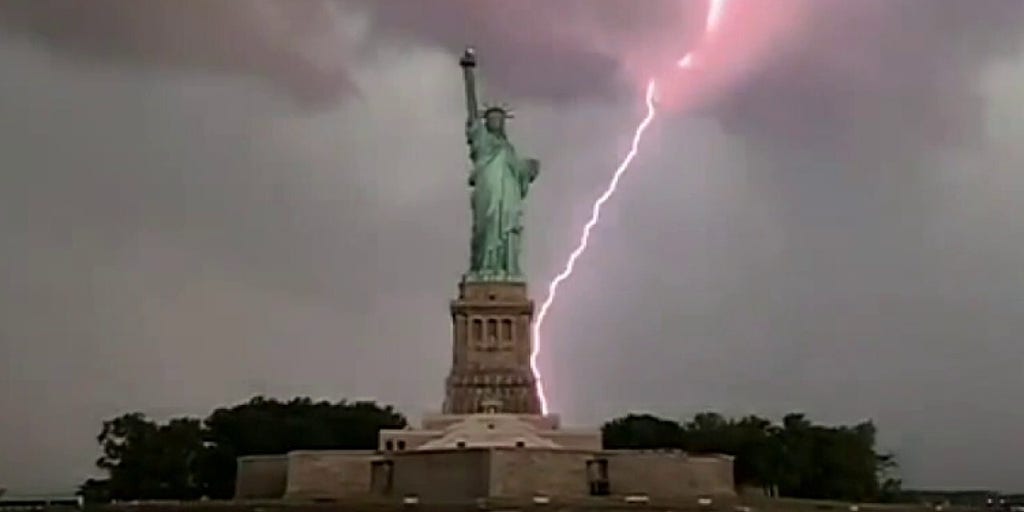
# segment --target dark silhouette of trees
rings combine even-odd
[[[648,414],[640,415],[630,415],[609,421],[602,428],[603,441],[606,449],[639,449],[680,448],[683,437],[682,427],[676,422],[656,417]]]
[[[258,397],[245,404],[215,410],[206,421],[207,458],[203,468],[203,478],[208,496],[215,498],[230,498],[233,493],[237,457],[248,455],[282,454],[301,449],[376,449],[378,433],[381,429],[403,428],[406,424],[405,418],[390,407],[382,407],[370,402],[341,403],[314,402],[307,398],[299,398],[285,403]]]
[[[716,413],[702,413],[683,424],[649,415],[630,415],[607,422],[602,429],[605,448],[678,448],[694,453],[725,453],[735,457],[735,477],[738,485],[769,487],[780,495],[801,498],[863,501],[891,499],[899,493],[899,481],[887,476],[896,467],[893,455],[876,452],[876,428],[870,421],[851,426],[828,427],[814,424],[801,414],[788,414],[779,425],[753,415],[738,419],[727,419]]]
[[[98,438],[103,452],[96,465],[110,474],[105,491],[114,498],[122,496],[143,496],[150,499],[195,498],[199,497],[194,476],[202,459],[202,426],[199,420],[185,418],[172,420],[160,426],[137,413],[132,413],[104,422]],[[91,488],[95,489],[98,483],[94,481]]]
[[[160,424],[139,413],[130,413],[104,422],[98,441],[103,452],[96,465],[107,472],[109,478],[87,480],[79,489],[89,501],[166,499],[229,498],[233,495],[237,456],[282,454],[301,449],[376,449],[379,429],[405,427],[406,419],[389,406],[380,406],[372,402],[336,403],[299,398],[286,402],[257,397],[235,407],[216,409],[207,419],[179,418]]]
[[[257,397],[245,403],[215,410],[206,419],[178,418],[161,423],[135,412],[105,421],[97,439],[103,452],[96,464],[108,474],[106,479],[89,479],[79,489],[88,501],[220,498],[233,496],[237,460],[239,456],[283,454],[300,449],[375,449],[380,429],[405,427],[406,419],[392,408],[371,402],[327,402],[301,398],[285,401]],[[813,423],[801,414],[789,414],[779,424],[756,416],[731,419],[711,412],[698,414],[684,423],[649,415],[630,414],[607,422],[602,429],[606,449],[650,449],[675,448],[694,453],[725,453],[735,456],[735,476],[738,485],[765,487],[787,497],[858,501],[893,500],[900,496],[900,481],[888,476],[896,466],[893,455],[876,451],[876,427],[869,421],[850,426],[824,426]]]

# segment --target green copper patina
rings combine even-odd
[[[477,62],[473,49],[467,49],[460,61],[464,76],[468,114],[466,131],[472,163],[469,184],[472,188],[471,201],[473,219],[470,268],[464,279],[468,281],[507,281],[520,282],[525,280],[520,263],[523,231],[522,222],[524,201],[530,185],[539,174],[539,160],[520,158],[506,135],[504,122],[511,117],[510,109],[500,106],[484,107],[482,114],[477,100],[474,71]]]

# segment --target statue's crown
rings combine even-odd
[[[481,113],[481,117],[485,117],[489,112],[498,111],[502,112],[506,118],[514,118],[514,112],[510,105],[506,103],[502,102],[500,103],[484,103],[484,107]]]

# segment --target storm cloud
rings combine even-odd
[[[1015,0],[956,1],[868,0],[863,2],[788,0],[739,0],[729,3],[721,32],[702,49],[713,57],[706,69],[692,75],[663,69],[701,41],[705,3],[696,1],[652,0],[642,10],[619,0],[583,0],[547,1],[455,0],[441,3],[316,0],[302,2],[213,0],[208,2],[101,0],[77,4],[55,0],[15,0],[0,6],[0,22],[10,30],[33,38],[72,60],[85,57],[121,65],[213,70],[266,77],[300,98],[336,98],[352,89],[347,76],[353,53],[365,45],[353,44],[350,22],[360,10],[371,13],[368,30],[377,36],[439,44],[456,54],[468,43],[478,47],[489,63],[489,78],[514,96],[568,101],[616,92],[623,81],[638,89],[653,75],[663,79],[662,88],[691,88],[696,108],[706,96],[719,99],[713,112],[739,133],[763,136],[784,131],[786,140],[814,143],[859,140],[866,144],[886,144],[912,133],[919,143],[943,144],[969,138],[981,132],[983,105],[973,82],[992,59],[1012,55],[1019,47],[1024,10]],[[747,72],[740,76],[725,72],[740,61]],[[869,128],[879,123],[891,127],[891,133]],[[790,131],[816,127],[794,139]],[[829,130],[818,129],[822,121],[829,123]]]

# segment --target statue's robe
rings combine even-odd
[[[517,156],[514,148],[504,135],[488,131],[484,123],[477,119],[467,126],[467,135],[473,167],[468,182],[473,188],[471,199],[473,218],[470,273],[472,277],[484,279],[518,279],[522,277],[520,263],[523,204],[530,184],[537,177],[538,167],[535,160],[522,160]]]

